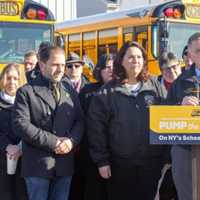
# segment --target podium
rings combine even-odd
[[[183,145],[191,145],[192,149],[191,151],[192,163],[192,200],[200,200],[200,106],[150,106],[150,144],[160,144]]]

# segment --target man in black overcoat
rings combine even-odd
[[[73,159],[74,155],[73,150],[80,141],[83,130],[83,117],[78,98],[76,93],[69,84],[61,82],[64,73],[65,63],[65,56],[64,52],[61,48],[50,46],[40,51],[40,69],[41,73],[32,81],[21,88],[17,93],[16,100],[12,117],[12,124],[14,132],[21,137],[23,154],[22,161],[22,174],[25,179],[29,196],[29,200],[45,200],[49,199],[54,200],[67,200],[74,167],[73,164]]]

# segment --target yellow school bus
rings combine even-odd
[[[0,70],[7,64],[12,62],[19,63],[23,63],[23,57],[26,52],[30,50],[37,50],[41,42],[44,41],[53,42],[54,23],[55,21],[53,16],[49,9],[38,3],[31,0],[0,0]],[[20,68],[23,70],[23,67]]]
[[[58,37],[62,36],[65,42],[66,55],[70,52],[76,52],[82,57],[86,56],[92,60],[94,64],[96,64],[99,56],[104,53],[116,53],[124,42],[133,40],[138,42],[146,49],[148,56],[148,65],[150,73],[157,75],[160,73],[158,63],[159,55],[164,51],[172,51],[180,58],[183,49],[187,42],[187,41],[191,34],[200,31],[200,0],[183,0],[185,1],[175,0],[156,5],[150,5],[129,10],[119,11],[91,16],[77,19],[56,24],[56,32],[60,33],[56,36]]]

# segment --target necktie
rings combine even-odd
[[[52,83],[52,94],[55,100],[56,104],[58,104],[60,100],[60,92],[58,83]]]
[[[76,89],[78,85],[78,82],[73,82],[73,86],[75,90]]]
[[[76,82],[73,82],[73,87],[79,94],[80,88],[80,81]]]

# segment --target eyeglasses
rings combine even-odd
[[[67,64],[67,66],[69,69],[73,68],[73,66],[76,68],[78,68],[82,66],[83,65],[77,64]]]

